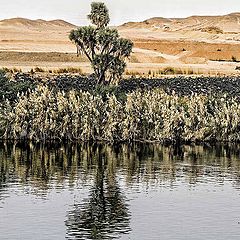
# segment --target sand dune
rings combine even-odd
[[[146,20],[142,22],[134,22],[126,23],[118,27],[122,35],[126,37],[131,37],[131,36],[135,39],[140,39],[144,38],[151,39],[183,40],[196,41],[201,41],[209,43],[223,42],[236,43],[240,42],[240,13],[232,13],[227,15],[221,16],[193,16],[185,18],[159,18],[157,17]]]
[[[240,13],[232,13],[227,15],[221,16],[192,16],[185,18],[165,18],[157,17],[146,20],[142,22],[132,22],[126,23],[119,27],[122,29],[125,28],[145,28],[155,30],[176,31],[185,30],[196,31],[200,31],[205,28],[211,27],[215,27],[220,29],[224,32],[233,33],[240,33]]]
[[[60,19],[47,21],[42,19],[32,20],[24,18],[13,18],[11,19],[5,19],[0,21],[0,27],[22,28],[30,28],[28,27],[35,28],[43,28],[41,27],[48,28],[59,28],[57,27],[64,28],[72,28],[76,27],[76,26],[70,23]]]
[[[185,18],[167,18],[157,17],[146,20],[142,22],[133,22],[124,24],[118,27],[119,32],[122,37],[130,38],[135,43],[134,52],[129,61],[128,67],[131,71],[148,72],[150,68],[155,70],[167,67],[188,68],[206,70],[206,72],[212,71],[222,73],[236,73],[235,67],[239,64],[236,62],[232,62],[233,58],[240,62],[240,13],[233,13],[223,16],[193,16]],[[54,20],[48,21],[40,19],[36,20],[32,20],[21,18],[14,18],[0,21],[0,66],[15,66],[25,68],[35,67],[37,65],[47,68],[55,67],[58,65],[77,66],[77,59],[70,57],[62,59],[62,53],[71,55],[76,52],[76,48],[69,40],[68,36],[71,30],[76,28],[76,26],[63,20]],[[87,63],[79,59],[79,65],[85,68]],[[18,52],[18,54],[9,54],[9,52]],[[90,69],[88,65],[87,72]]]

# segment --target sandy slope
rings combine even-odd
[[[218,33],[229,34],[239,34],[240,30],[240,13],[232,13],[227,15],[221,16],[193,16],[185,18],[159,18],[157,17],[146,20],[142,22],[132,22],[126,23],[119,27],[119,28],[123,30],[130,29],[146,29],[158,32],[164,31],[167,32],[181,32],[190,31],[192,32],[218,34]]]
[[[150,69],[156,71],[169,67],[173,67],[178,69],[192,70],[196,73],[212,74],[216,74],[220,73],[225,74],[238,73],[235,69],[238,63],[231,62],[233,57],[240,61],[240,13],[235,13],[224,16],[219,16],[213,17],[209,16],[203,17],[195,16],[182,19],[174,19],[154,18],[138,23],[127,23],[118,27],[121,36],[133,39],[135,46],[127,68],[133,72],[147,73]],[[0,21],[0,66],[9,67],[15,66],[28,70],[33,67],[38,66],[50,69],[60,67],[77,66],[81,66],[85,72],[90,72],[90,67],[85,58],[78,59],[74,54],[76,51],[75,47],[68,39],[69,32],[76,26],[61,20],[48,21],[40,20],[33,20],[17,18]]]

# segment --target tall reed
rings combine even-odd
[[[169,94],[159,89],[143,91],[137,91],[127,94],[125,102],[118,100],[114,94],[108,96],[103,98],[101,95],[93,95],[88,92],[80,91],[71,91],[67,93],[64,92],[51,90],[45,86],[38,86],[36,90],[32,90],[27,93],[19,95],[16,102],[12,105],[8,100],[1,104],[0,113],[0,130],[3,139],[20,139],[24,138],[39,141],[58,139],[63,140],[76,140],[87,141],[91,140],[108,141],[210,141],[227,141],[234,142],[240,140],[240,103],[234,98],[229,98],[224,95],[221,97],[198,95],[194,94],[190,96],[179,96],[174,93]]]

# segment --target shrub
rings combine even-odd
[[[40,72],[45,72],[45,70],[44,69],[39,67],[35,67],[33,71],[35,72],[42,73]]]
[[[17,76],[21,75],[22,74],[17,74],[16,73],[16,78],[14,80],[10,80],[6,75],[6,72],[2,70],[0,72],[0,101],[3,101],[4,98],[10,100],[8,101],[12,102],[17,99],[17,94],[20,93],[20,94],[25,92],[29,90],[30,89],[34,89],[36,85],[31,79],[27,77],[25,78],[18,78]]]
[[[237,58],[234,56],[232,56],[232,62],[237,62]]]
[[[166,67],[165,69],[164,67],[163,73],[166,74],[175,74],[175,69],[172,67]]]
[[[211,26],[203,28],[200,30],[203,32],[205,32],[213,34],[223,34],[223,30],[218,27],[214,26]]]

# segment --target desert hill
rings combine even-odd
[[[36,20],[32,20],[24,18],[13,18],[9,19],[5,19],[0,21],[0,28],[4,27],[13,28],[59,28],[72,28],[76,27],[76,26],[70,23],[60,19],[47,21],[47,20],[38,19]]]
[[[229,74],[236,73],[236,68],[239,64],[240,60],[240,13],[232,13],[224,16],[193,16],[185,18],[168,18],[156,17],[148,19],[142,22],[136,22],[126,23],[118,27],[119,32],[121,36],[131,39],[134,43],[133,54],[129,60],[128,71],[133,72],[147,73],[151,70],[158,72],[168,68],[178,69],[178,71],[187,73],[192,72],[199,74]],[[91,71],[90,64],[84,59],[76,58],[76,46],[71,43],[68,36],[71,30],[76,28],[76,26],[63,20],[54,20],[48,21],[40,19],[34,20],[22,18],[0,20],[0,67],[15,67],[28,70],[37,66],[49,69],[53,69],[61,67],[80,67],[87,72]]]
[[[142,22],[132,22],[126,23],[120,26],[120,29],[133,28],[144,28],[154,30],[177,31],[185,30],[192,31],[207,31],[207,29],[220,29],[219,33],[223,32],[230,33],[240,33],[240,13],[236,12],[237,13],[232,13],[227,15],[219,16],[192,16],[185,18],[165,18],[157,17],[148,19]]]
[[[56,52],[54,51],[63,52],[67,52],[69,49],[69,45],[72,49],[74,52],[74,47],[70,42],[68,36],[72,29],[76,28],[76,26],[70,23],[63,20],[51,20],[49,21],[40,19],[34,20],[23,18],[14,18],[10,19],[0,20],[0,51],[3,50],[17,51],[24,52],[32,51],[37,52]]]

